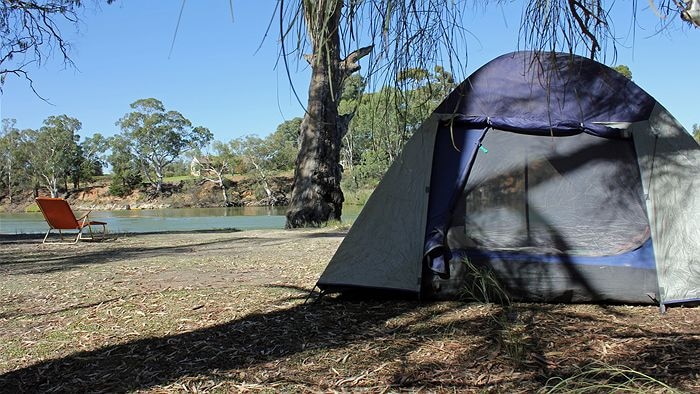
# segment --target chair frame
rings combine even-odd
[[[90,221],[89,216],[92,209],[77,219],[72,209],[66,200],[61,198],[37,197],[36,201],[49,227],[49,229],[43,239],[42,244],[75,244],[82,239],[97,240],[96,235],[101,234],[100,239],[104,239],[108,231],[106,225],[108,223],[99,221]],[[51,222],[51,220],[45,211],[45,207],[41,203],[47,200],[52,201],[61,201],[66,207],[66,215],[70,212],[72,220],[76,225],[69,227],[65,226],[60,228],[54,226]],[[66,241],[63,230],[77,230],[78,232],[75,239]],[[46,242],[53,229],[57,230],[62,241],[52,241]],[[93,226],[102,226],[102,232],[93,231]],[[89,233],[89,237],[83,237],[85,228],[88,228]]]

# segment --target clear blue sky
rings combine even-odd
[[[40,68],[30,70],[36,89],[50,104],[36,97],[24,80],[9,76],[4,86],[0,109],[2,117],[16,119],[18,128],[39,128],[48,116],[64,114],[78,119],[83,123],[82,137],[98,132],[107,136],[120,133],[114,122],[130,111],[129,104],[140,98],[154,97],[162,101],[168,109],[179,111],[196,125],[208,127],[218,140],[225,141],[247,134],[267,135],[284,121],[304,113],[291,91],[284,67],[278,64],[277,24],[272,27],[268,39],[263,39],[276,4],[274,0],[233,0],[233,22],[227,0],[187,1],[171,55],[169,54],[182,1],[121,1],[109,6],[103,5],[100,11],[84,10],[78,33],[68,26],[63,30],[73,44],[72,57],[78,69],[66,68],[59,58],[49,59]],[[658,100],[689,130],[694,123],[700,123],[700,106],[696,98],[700,85],[696,70],[700,65],[700,30],[684,26],[675,21],[670,29],[656,35],[659,19],[645,2],[640,2],[636,35],[630,35],[630,15],[617,19],[616,31],[622,42],[617,48],[616,64],[627,64],[632,71],[634,81]],[[502,7],[494,4],[475,8],[467,22],[473,35],[467,43],[468,57],[466,74],[457,76],[463,78],[496,56],[519,49],[518,32],[522,2],[515,2]],[[292,66],[292,79],[301,99],[305,103],[309,72],[301,62]],[[632,7],[628,1],[618,7]]]

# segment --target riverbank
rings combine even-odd
[[[7,392],[337,392],[546,392],[559,382],[561,393],[578,385],[606,384],[605,391],[667,392],[662,383],[686,392],[700,392],[698,351],[700,318],[697,308],[672,308],[662,316],[656,307],[624,306],[517,304],[506,310],[497,305],[459,302],[420,303],[415,299],[346,299],[329,296],[307,302],[311,289],[345,235],[345,230],[325,229],[198,232],[192,233],[122,234],[101,242],[82,242],[76,245],[43,245],[35,238],[20,236],[0,240],[0,387]]]
[[[187,178],[166,183],[161,194],[156,195],[148,185],[144,185],[123,198],[109,193],[109,179],[105,178],[82,187],[59,195],[66,199],[74,209],[83,211],[144,210],[172,208],[218,208],[226,206],[221,188],[209,182],[203,182],[194,178]],[[241,176],[235,176],[227,182],[227,191],[230,207],[245,207],[270,206],[270,197],[261,189],[257,179]],[[12,202],[6,194],[0,194],[0,213],[39,212],[35,203],[33,191],[14,192]],[[270,176],[267,180],[275,206],[286,206],[291,197],[291,190],[293,178],[289,175]],[[363,206],[373,191],[370,187],[356,190],[344,190],[346,205]],[[39,195],[47,195],[42,189]]]
[[[162,194],[156,194],[149,185],[145,185],[122,197],[109,194],[110,180],[106,178],[59,195],[67,200],[75,210],[120,210],[143,209],[184,208],[209,208],[226,206],[221,189],[210,182],[206,182],[193,178],[188,178],[164,184]],[[227,191],[230,206],[264,206],[269,205],[268,196],[263,192],[255,179],[241,176],[237,176],[228,180]],[[11,203],[7,195],[0,195],[0,212],[16,213],[38,211],[34,201],[34,191],[23,191],[15,194]],[[268,184],[277,205],[286,205],[291,192],[292,178],[288,176],[275,176],[268,179]],[[41,190],[39,195],[47,195]]]

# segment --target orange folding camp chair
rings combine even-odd
[[[101,234],[103,238],[107,234],[106,222],[92,221],[88,218],[89,212],[79,218],[76,217],[66,200],[60,198],[38,197],[35,200],[49,226],[49,229],[44,238],[42,243],[69,243],[74,244],[84,238],[83,233],[86,227],[89,231],[90,237],[86,239],[95,239],[95,234]],[[58,230],[61,237],[61,242],[47,242],[47,239],[52,230]],[[63,230],[78,230],[76,237],[73,241],[65,241],[64,237]],[[93,226],[102,226],[102,232],[93,232]]]

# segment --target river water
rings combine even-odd
[[[113,233],[134,233],[176,231],[188,231],[218,229],[237,229],[241,230],[256,229],[279,229],[284,228],[286,207],[234,207],[230,208],[191,208],[169,209],[137,210],[95,211],[90,213],[90,219],[107,222],[108,230]],[[0,213],[0,234],[19,234],[46,233],[48,227],[41,213]],[[359,213],[361,206],[345,205],[343,209],[343,222],[353,222]],[[76,211],[76,217],[85,212]]]

